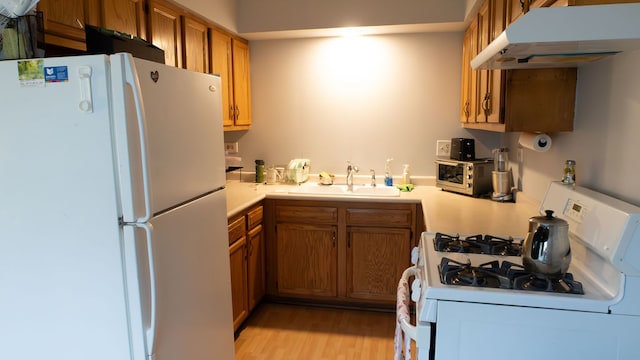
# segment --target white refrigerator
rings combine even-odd
[[[234,352],[227,227],[220,77],[201,74],[134,58],[126,54],[50,58],[19,61],[0,61],[0,359],[109,360],[171,360],[234,359]]]

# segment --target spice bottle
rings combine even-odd
[[[255,160],[255,182],[258,183],[264,183],[265,181],[265,177],[264,170],[265,170],[264,163],[265,165],[264,160]]]
[[[564,167],[563,174],[562,182],[566,184],[575,184],[576,178],[575,172],[575,168],[576,162],[573,160],[566,160]]]

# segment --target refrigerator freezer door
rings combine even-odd
[[[146,339],[146,352],[154,360],[193,359],[209,359],[232,360],[234,356],[230,276],[226,222],[226,193],[223,189],[171,210],[151,219],[146,225],[125,225],[125,257],[128,263],[137,262],[137,266],[128,266],[127,282],[130,295],[130,308],[143,311],[132,310],[132,318],[142,317],[141,323]],[[151,263],[147,257],[149,253],[153,254]],[[133,238],[126,236],[133,233]]]
[[[151,209],[146,213],[155,214],[225,185],[224,157],[220,78],[212,75],[193,72],[131,57],[127,54],[111,55],[114,98],[123,100],[114,101],[114,124],[116,132],[123,204],[125,222],[143,222],[148,219],[139,211],[145,199],[139,189],[146,189]],[[143,169],[141,174],[128,173],[131,169]],[[146,178],[145,186],[141,185],[140,175]]]
[[[0,359],[63,359],[67,360],[102,359],[130,359],[129,326],[126,314],[120,236],[109,110],[108,64],[106,56],[84,56],[69,58],[49,58],[33,61],[28,66],[42,64],[40,71],[58,71],[58,81],[67,76],[67,81],[33,83],[29,87],[19,79],[18,61],[0,61],[0,96],[2,103],[0,129]],[[84,111],[79,105],[84,100],[91,99],[91,111]],[[90,81],[79,79],[90,70]]]

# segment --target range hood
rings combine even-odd
[[[543,8],[532,9],[505,30],[471,61],[471,68],[476,69],[502,69],[575,67],[582,63],[593,61],[622,52],[640,49],[640,3],[629,4],[574,6]]]

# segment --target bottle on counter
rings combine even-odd
[[[264,183],[265,181],[265,176],[264,172],[265,168],[264,163],[265,165],[264,160],[255,160],[255,182],[258,183]]]
[[[564,167],[563,174],[562,182],[565,184],[575,184],[576,179],[575,170],[576,163],[575,160],[566,160]]]
[[[411,183],[410,174],[410,165],[408,164],[404,164],[403,167],[402,180],[402,184],[409,184]]]
[[[393,180],[391,170],[391,162],[393,159],[392,160],[391,158],[386,160],[385,171],[385,175],[384,182],[386,186],[393,186]]]

